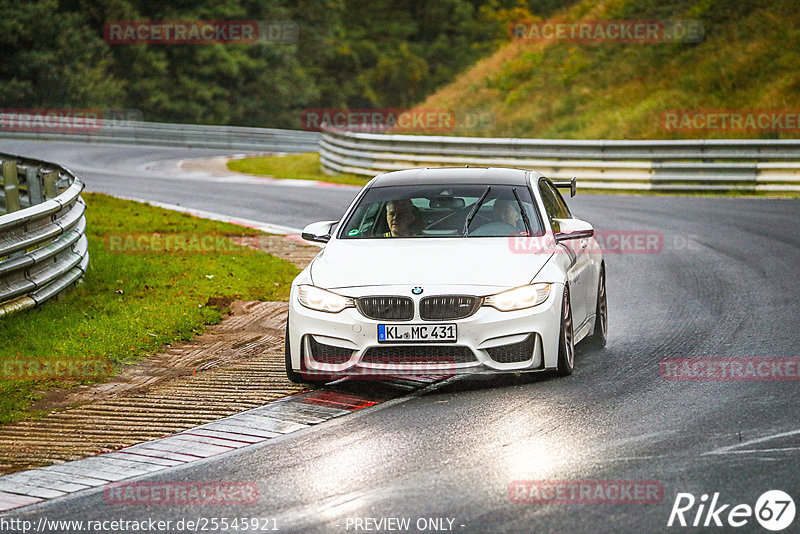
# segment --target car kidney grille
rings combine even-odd
[[[475,313],[482,304],[482,300],[480,297],[460,295],[444,295],[442,296],[434,296],[423,298],[420,302],[420,315],[422,319],[435,321],[446,320],[460,319],[468,317]]]
[[[339,364],[346,363],[352,355],[353,351],[349,349],[334,346],[318,342],[311,336],[309,336],[309,343],[311,351],[311,355],[312,359],[320,363],[333,364]]]
[[[492,359],[499,363],[516,363],[531,360],[534,346],[534,335],[530,335],[521,342],[486,349]]]
[[[362,362],[371,363],[414,364],[449,364],[475,362],[474,353],[466,346],[427,346],[385,346],[368,348],[362,358]]]
[[[363,297],[356,299],[356,305],[358,310],[365,316],[372,319],[381,320],[411,320],[414,315],[414,307],[412,299],[407,297],[391,296],[375,296],[371,297]]]

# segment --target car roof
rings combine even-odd
[[[395,171],[379,175],[371,182],[371,187],[380,187],[406,185],[450,184],[511,185],[528,186],[527,176],[529,172],[538,177],[538,172],[517,169],[501,168],[484,168],[454,167],[452,168],[426,168]]]

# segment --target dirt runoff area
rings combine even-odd
[[[0,475],[81,458],[162,437],[258,406],[305,389],[286,380],[284,368],[284,330],[287,307],[285,302],[235,302],[209,302],[231,308],[231,315],[192,340],[166,347],[164,351],[127,368],[107,382],[69,389],[47,391],[31,409],[50,411],[43,418],[0,426]],[[320,248],[283,236],[269,236],[259,239],[259,248],[275,256],[287,259],[302,269],[319,252]]]

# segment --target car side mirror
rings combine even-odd
[[[335,226],[340,221],[322,221],[308,224],[302,231],[301,236],[304,240],[318,242],[326,243],[330,240],[333,226]]]
[[[574,197],[576,194],[576,177],[574,177],[569,181],[553,181],[553,184],[558,188],[566,188],[570,190],[570,197]]]
[[[582,220],[570,218],[558,218],[553,219],[554,225],[555,239],[557,243],[566,240],[583,239],[593,237],[595,232],[593,227],[587,222]]]

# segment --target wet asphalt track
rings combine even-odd
[[[252,447],[138,479],[150,481],[255,481],[261,493],[257,504],[241,506],[109,506],[100,490],[89,490],[4,515],[8,518],[170,520],[242,516],[275,518],[280,532],[366,532],[354,529],[354,518],[410,518],[413,532],[419,518],[450,518],[453,532],[696,532],[702,529],[666,527],[677,492],[719,494],[719,504],[753,504],[768,489],[783,489],[800,505],[800,381],[669,381],[660,377],[659,362],[666,358],[800,357],[800,204],[799,200],[579,195],[569,203],[576,215],[592,222],[599,230],[650,230],[662,232],[665,247],[659,253],[607,255],[610,337],[605,350],[578,350],[575,373],[569,378],[535,377],[454,380],[426,394],[376,407]],[[88,189],[159,200],[291,226],[338,216],[355,193],[352,188],[296,188],[273,185],[193,184],[141,170],[152,161],[216,153],[220,151],[0,141],[0,150],[50,159],[69,166],[86,179]],[[508,486],[518,480],[582,481],[651,480],[663,485],[663,501],[651,504],[550,504],[512,503]],[[707,527],[706,532],[767,532],[751,517],[743,528]],[[797,518],[784,532],[800,532]],[[696,504],[685,516],[691,523],[697,510]]]
[[[358,191],[357,187],[314,187],[315,195],[309,194],[309,188],[266,183],[254,184],[231,183],[221,179],[190,179],[186,173],[175,173],[177,162],[186,159],[232,154],[230,150],[99,144],[92,143],[29,141],[0,138],[0,152],[15,154],[56,162],[69,168],[84,180],[87,191],[107,193],[174,204],[267,223],[300,228],[310,219],[337,219]]]

